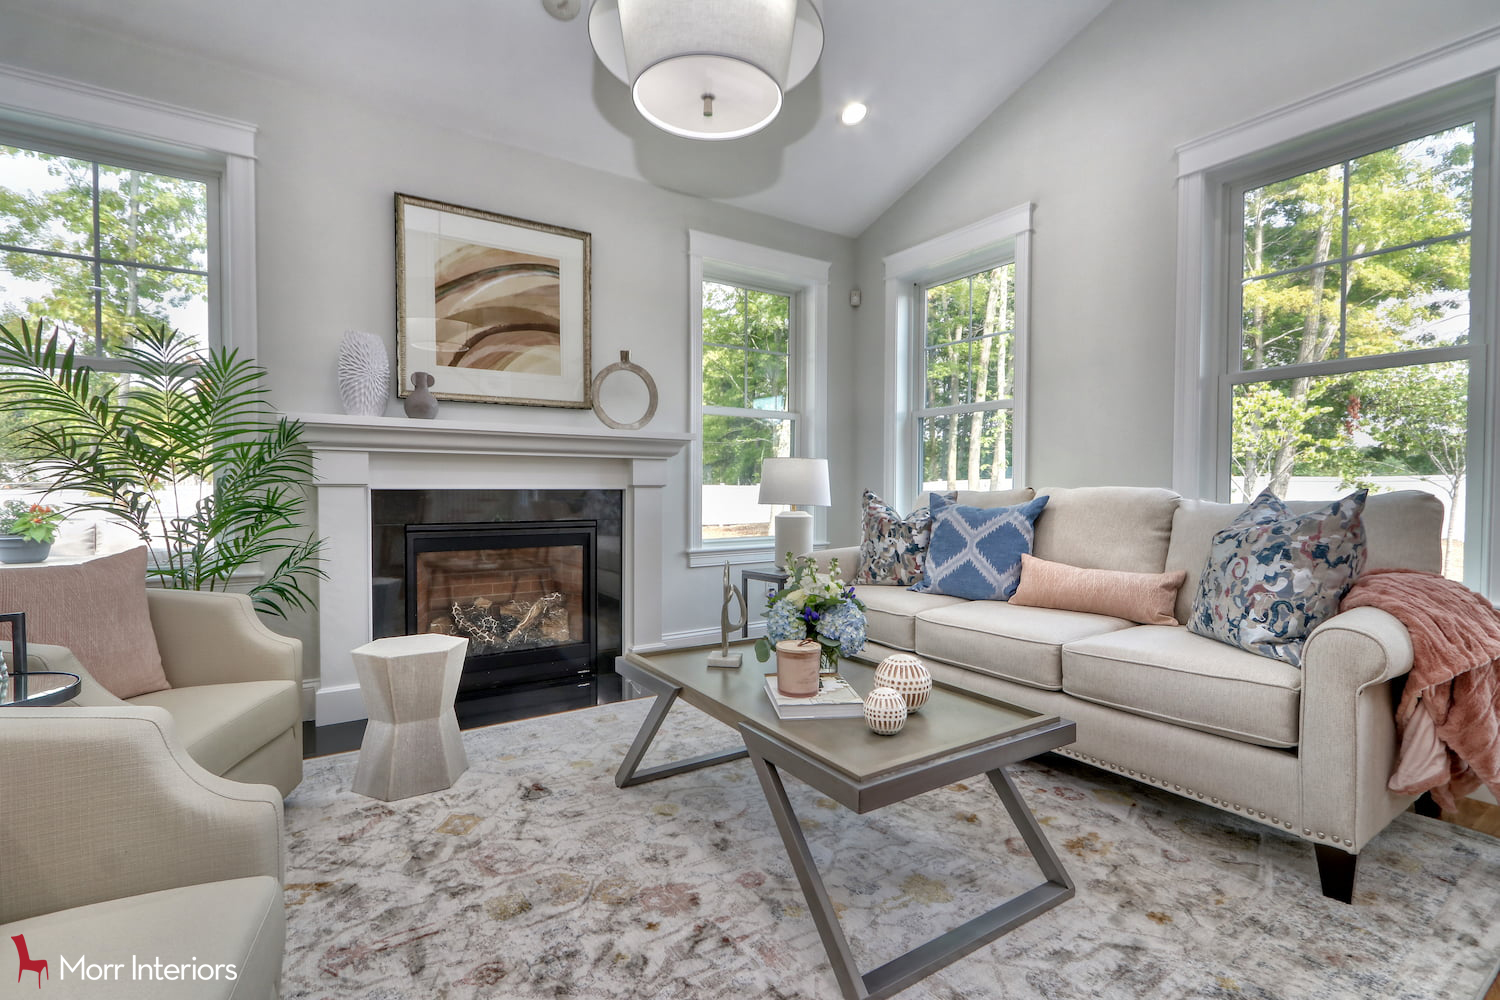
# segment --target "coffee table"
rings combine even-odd
[[[895,737],[876,736],[861,719],[779,720],[765,695],[763,678],[775,665],[757,663],[750,642],[737,642],[746,663],[740,670],[708,669],[707,657],[715,646],[619,657],[616,668],[629,683],[656,697],[614,780],[622,788],[749,756],[844,996],[852,1000],[888,997],[1074,896],[1073,883],[1004,767],[1074,741],[1076,728],[1072,721],[950,689],[935,687],[928,702]],[[865,974],[859,971],[785,790],[781,773],[790,774],[860,815],[982,773],[988,778],[1039,867],[1045,881]],[[737,730],[746,747],[643,769],[640,762],[677,698]],[[874,687],[871,665],[845,660],[839,670],[862,695]]]

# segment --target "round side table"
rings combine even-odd
[[[64,704],[77,696],[82,685],[79,676],[73,673],[50,671],[18,671],[13,673],[0,673],[0,707],[26,706],[31,707],[41,707]]]

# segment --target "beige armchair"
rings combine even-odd
[[[0,938],[22,938],[32,972],[46,979],[45,997],[105,995],[210,998],[274,998],[278,993],[285,942],[281,797],[274,788],[218,778],[197,765],[174,734],[171,715],[159,707],[83,708],[0,708],[0,803],[5,803],[0,837]],[[191,972],[168,978],[166,966],[191,966]]]
[[[84,684],[75,706],[155,706],[170,712],[178,735],[192,758],[212,773],[238,781],[274,785],[285,797],[302,777],[301,642],[272,632],[256,616],[250,599],[242,594],[172,590],[147,590],[147,598],[152,625],[170,689],[121,700],[103,688],[65,647],[32,643],[28,650],[29,670],[58,670],[80,674]]]

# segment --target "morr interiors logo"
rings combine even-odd
[[[195,955],[186,963],[165,962],[159,956],[147,959],[131,955],[128,961],[110,962],[91,961],[85,954],[72,959],[59,954],[57,964],[60,982],[71,978],[88,982],[153,981],[234,981],[238,979],[237,965],[222,963],[200,963]],[[36,973],[38,989],[42,986],[42,977],[51,978],[51,964],[47,958],[32,958],[24,935],[13,935],[12,939],[18,956],[18,983],[30,972]]]
[[[44,973],[50,980],[50,972],[48,962],[43,959],[32,959],[29,954],[24,935],[16,935],[11,937],[17,951],[19,963],[18,976],[18,983],[26,972],[36,972],[38,981],[38,988],[41,988],[41,980]]]

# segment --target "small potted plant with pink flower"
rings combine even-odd
[[[51,506],[12,499],[0,506],[0,563],[31,563],[45,560],[57,536],[59,524],[66,518],[63,513]]]

